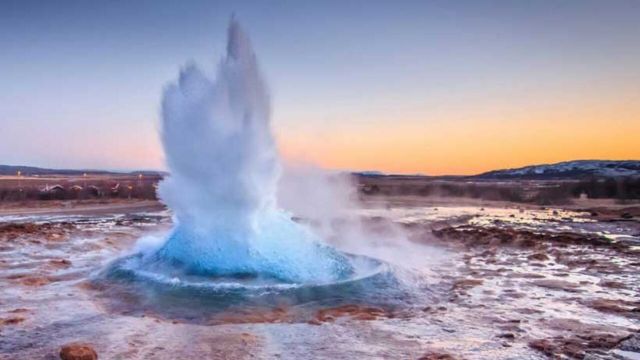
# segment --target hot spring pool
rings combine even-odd
[[[401,306],[407,300],[408,292],[396,277],[391,266],[373,258],[350,254],[345,255],[353,269],[351,273],[335,281],[295,283],[255,274],[238,274],[231,276],[218,276],[188,273],[182,269],[163,262],[158,262],[151,265],[139,254],[120,258],[113,262],[103,271],[95,276],[92,281],[93,286],[101,292],[99,296],[110,310],[131,315],[143,315],[151,313],[158,316],[196,322],[211,323],[224,314],[250,313],[255,310],[282,308],[293,309],[291,321],[305,321],[309,313],[323,307],[339,306],[345,304],[358,304],[370,306],[393,307]]]

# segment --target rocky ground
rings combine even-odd
[[[584,211],[534,207],[523,208],[510,204],[437,205],[420,202],[387,201],[384,205],[372,203],[358,214],[371,232],[383,233],[388,227],[399,228],[410,241],[410,251],[393,264],[404,279],[420,279],[409,287],[416,292],[400,306],[358,303],[319,307],[301,317],[299,307],[276,305],[239,312],[218,314],[207,321],[151,312],[133,312],[124,307],[109,306],[108,289],[94,287],[90,279],[113,259],[129,251],[142,235],[166,233],[171,225],[170,213],[160,208],[119,207],[110,211],[46,212],[35,215],[3,213],[0,224],[0,359],[94,359],[172,359],[177,358],[258,359],[348,359],[359,358],[402,359],[640,359],[640,223],[636,216],[626,217],[606,209]]]

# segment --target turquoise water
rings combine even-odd
[[[173,231],[165,245],[148,262],[164,261],[170,263],[186,273],[207,276],[258,276],[276,279],[284,283],[323,283],[334,282],[352,275],[354,270],[347,257],[331,247],[322,243],[320,239],[302,225],[294,222],[283,212],[272,211],[259,217],[250,231],[238,231],[238,229],[210,228],[203,229],[193,226],[178,225]]]
[[[340,254],[348,263],[351,271],[330,282],[315,282],[295,283],[262,273],[215,274],[189,271],[186,267],[177,266],[159,259],[146,259],[140,254],[117,259],[99,276],[94,279],[94,284],[103,289],[101,296],[109,299],[105,303],[114,310],[133,315],[140,315],[151,312],[170,318],[206,323],[216,314],[245,313],[260,309],[271,309],[282,307],[297,309],[291,313],[306,321],[309,314],[322,307],[346,304],[364,304],[385,307],[404,306],[410,296],[406,288],[397,280],[389,266],[373,258],[344,254]]]

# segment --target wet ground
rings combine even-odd
[[[111,261],[131,251],[139,237],[165,234],[171,227],[170,215],[166,210],[142,211],[138,208],[122,213],[85,212],[79,215],[50,213],[3,215],[0,224],[0,359],[57,359],[62,345],[76,341],[90,344],[102,359],[164,359],[189,358],[236,359],[369,359],[535,359],[558,358],[593,359],[640,359],[640,222],[635,218],[614,218],[595,213],[547,208],[523,208],[502,204],[494,206],[441,206],[395,203],[373,204],[357,214],[369,232],[380,238],[396,239],[399,233],[410,240],[401,246],[372,242],[368,254],[388,258],[402,289],[389,298],[352,299],[346,296],[308,303],[281,301],[208,314],[205,307],[196,317],[152,306],[126,291],[94,280]]]

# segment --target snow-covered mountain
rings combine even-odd
[[[621,161],[599,160],[577,160],[573,161],[562,162],[554,164],[536,165],[513,169],[496,170],[477,175],[478,178],[493,179],[551,179],[574,178],[581,178],[593,176],[604,177],[640,176],[640,161],[635,160]]]

